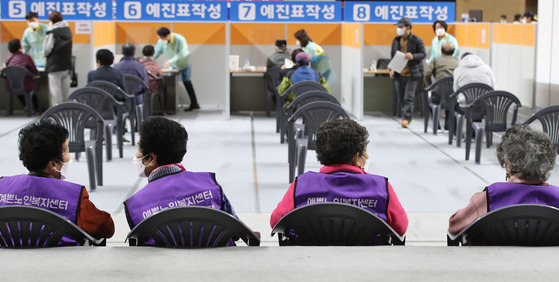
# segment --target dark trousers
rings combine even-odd
[[[413,117],[413,113],[414,101],[415,93],[419,79],[414,79],[410,77],[404,77],[399,75],[395,75],[394,80],[394,87],[400,102],[402,115],[405,120],[411,121]]]

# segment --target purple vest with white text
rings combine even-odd
[[[144,219],[164,209],[174,207],[195,205],[196,206],[203,206],[221,209],[221,198],[222,192],[220,187],[216,182],[214,173],[202,172],[192,172],[184,171],[179,173],[167,176],[154,180],[149,183],[142,189],[124,202],[127,218],[131,229],[138,224]]]
[[[488,200],[488,211],[492,211],[504,207],[517,204],[536,204],[552,206],[558,208],[559,208],[559,187],[551,185],[532,185],[512,183],[503,182],[499,182],[491,185],[486,188]]]
[[[330,174],[311,172],[307,172],[297,177],[294,192],[294,198],[295,208],[315,203],[326,202],[334,202],[350,204],[363,208],[377,215],[387,222],[388,193],[388,182],[385,177],[369,174],[358,174],[342,171],[338,171]]]
[[[80,203],[82,190],[83,186],[81,185],[56,179],[44,177],[25,175],[16,175],[18,176],[4,177],[0,178],[0,206],[15,205],[40,207],[49,210],[66,218],[75,224],[77,223],[78,210]]]

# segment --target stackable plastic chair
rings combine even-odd
[[[95,179],[97,179],[97,185],[103,186],[103,174],[102,149],[104,121],[100,114],[88,105],[74,102],[65,102],[50,108],[44,113],[41,119],[50,119],[61,125],[67,129],[69,134],[68,138],[69,142],[69,152],[76,153],[76,158],[81,151],[86,153],[90,185],[90,190],[93,191],[97,188]],[[90,134],[90,140],[85,140],[85,129],[91,129],[95,134]]]
[[[69,220],[55,213],[45,209],[31,206],[17,206],[4,206],[0,207],[0,247],[7,248],[35,248],[52,247],[70,245],[75,245],[74,242],[68,242],[67,238],[74,240],[80,245],[87,245],[106,246],[106,239],[95,239]]]
[[[147,83],[137,76],[128,74],[123,75],[127,91],[126,92],[130,95],[136,95],[136,92],[139,86],[142,88],[143,103],[137,106],[136,112],[137,114],[136,118],[138,125],[146,118],[152,115],[152,99],[151,95],[149,91],[149,86]]]
[[[559,209],[553,207],[542,205],[520,204],[518,205],[513,205],[492,211],[477,219],[463,230],[455,235],[447,233],[447,246],[473,245],[514,246],[559,246]]]
[[[151,101],[152,107],[149,111],[150,115],[154,114],[153,113],[153,109],[152,109],[154,104],[153,101],[157,96],[159,100],[160,110],[162,114],[166,114],[165,86],[163,77],[154,75],[154,74],[148,71],[148,76],[158,82],[158,87],[156,91],[152,93],[150,93],[151,95]]]
[[[437,80],[437,81],[423,91],[424,122],[424,132],[427,133],[428,124],[431,114],[428,113],[430,109],[432,113],[433,123],[433,134],[437,135],[439,124],[440,114],[441,110],[447,110],[451,107],[450,102],[449,96],[453,93],[453,76],[447,76]],[[435,92],[439,95],[441,100],[437,103],[430,102],[428,92]],[[447,119],[451,119],[448,116]]]
[[[548,134],[552,141],[555,145],[557,149],[557,153],[559,154],[559,105],[554,105],[545,108],[532,115],[529,119],[524,122],[524,124],[530,124],[537,120],[541,123],[542,131]]]
[[[475,132],[476,147],[475,158],[476,165],[480,163],[481,150],[483,138],[485,134],[487,149],[492,145],[493,132],[503,132],[516,123],[518,110],[521,106],[520,100],[514,95],[505,91],[490,91],[481,96],[473,102],[471,108],[480,108],[483,118],[482,122],[473,122],[470,114],[465,125],[469,128],[472,128],[472,132]],[[465,159],[469,160],[472,136],[468,135],[466,137],[466,154]],[[512,111],[509,119],[509,111],[512,106]]]
[[[308,246],[361,246],[384,245],[405,245],[405,235],[401,236],[396,233],[386,222],[376,215],[362,208],[347,204],[337,203],[317,203],[298,208],[285,215],[274,227],[272,231],[272,236],[276,233],[278,233],[279,246],[299,245]]]
[[[117,145],[119,150],[119,157],[123,159],[123,145],[124,123],[125,114],[123,111],[123,103],[118,101],[111,95],[105,91],[99,88],[90,87],[87,87],[76,90],[69,96],[69,101],[74,101],[88,105],[100,114],[104,121],[105,129],[105,139],[107,160],[112,160],[112,133],[116,130]]]
[[[272,106],[272,100],[277,100],[278,95],[276,86],[279,84],[280,74],[281,68],[277,66],[272,67],[267,69],[264,74],[264,78],[266,82],[266,116],[270,118],[270,114]]]
[[[185,206],[165,209],[158,213],[145,219],[133,228],[127,237],[130,246],[143,246],[146,241],[153,239],[158,247],[193,248],[222,247],[227,245],[230,240],[237,237],[241,239],[249,246],[260,246],[260,235],[256,232],[254,232],[238,219],[223,211],[207,207],[193,206]]]
[[[137,107],[136,102],[135,95],[128,94],[125,90],[114,84],[106,81],[92,81],[85,87],[92,87],[101,89],[112,95],[117,101],[122,102],[126,110],[123,113],[123,120],[128,119],[131,130],[130,131],[130,136],[132,145],[135,145],[135,141],[134,126],[136,122],[137,114]]]
[[[288,120],[288,149],[289,171],[289,180],[290,184],[294,180],[296,166],[298,169],[298,174],[302,174],[304,171],[307,150],[315,150],[316,146],[316,132],[321,124],[328,121],[340,118],[349,119],[348,114],[338,105],[333,102],[313,102],[306,104],[298,109]],[[295,133],[296,128],[302,128],[302,133],[299,137]],[[295,124],[298,119],[302,119],[302,124]]]
[[[479,97],[489,91],[493,91],[493,88],[485,84],[479,83],[471,83],[463,86],[450,95],[449,124],[449,144],[452,144],[453,136],[456,136],[456,143],[457,147],[461,147],[463,123],[466,115],[471,114],[473,120],[481,120],[481,108],[469,108],[466,106],[464,114],[461,114],[455,111],[455,107],[458,102],[457,100],[459,95],[462,94],[465,100],[464,105],[470,105]],[[471,128],[467,128],[466,131],[471,130]]]
[[[24,96],[26,104],[26,110],[27,116],[31,116],[33,108],[32,100],[32,96],[34,95],[38,96],[40,87],[40,77],[35,75],[25,68],[18,66],[9,66],[1,70],[0,76],[4,77],[10,85],[10,89],[7,93],[6,110],[6,116],[12,115],[13,111],[13,101],[15,96]],[[32,78],[35,82],[36,87],[34,90],[28,91],[25,90],[25,81],[26,77]]]
[[[294,92],[297,96],[309,91],[317,90],[325,92],[329,92],[319,83],[314,81],[302,81],[294,84],[290,87],[282,94],[277,97],[276,102],[276,132],[280,132],[280,141],[281,143],[285,143],[285,131],[281,132],[281,129],[284,128],[288,118],[287,113],[283,110],[283,106],[286,102],[289,93]]]

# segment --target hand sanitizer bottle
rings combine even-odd
[[[373,60],[370,68],[371,71],[376,71],[377,69],[377,64],[376,60]]]

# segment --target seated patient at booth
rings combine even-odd
[[[138,144],[138,150],[132,162],[138,173],[139,177],[148,177],[147,185],[124,202],[125,211],[129,226],[131,230],[143,220],[167,208],[195,205],[219,209],[237,217],[229,201],[222,190],[221,186],[217,182],[214,173],[206,172],[188,172],[181,163],[187,151],[188,134],[182,125],[174,121],[161,117],[150,117],[141,124],[140,131],[140,138]],[[147,245],[155,245],[155,241],[151,239],[143,243]],[[235,245],[232,240],[226,245]]]
[[[555,164],[557,151],[549,136],[540,131],[534,130],[527,125],[517,125],[506,131],[497,147],[497,159],[506,172],[506,181],[494,183],[488,186],[482,191],[477,193],[472,196],[467,206],[455,212],[449,219],[449,233],[457,234],[478,218],[497,209],[516,204],[535,204],[546,205],[559,208],[559,187],[546,183]]]
[[[68,176],[72,160],[69,153],[68,130],[50,120],[43,120],[32,123],[24,128],[19,133],[19,157],[25,167],[29,170],[28,174],[0,178],[0,206],[15,205],[35,206],[46,209],[63,216],[94,237],[99,238],[111,238],[114,233],[114,223],[109,213],[100,210],[89,200],[89,196],[85,187],[79,184],[63,181]],[[63,245],[77,245],[78,243],[69,238],[60,242]]]
[[[87,84],[98,80],[105,81],[113,83],[125,91],[123,74],[118,70],[114,69],[111,65],[113,64],[114,60],[114,55],[110,50],[106,49],[101,49],[96,52],[97,69],[93,70],[88,73],[88,77]],[[114,98],[120,101],[124,101],[124,97],[116,97]]]
[[[285,195],[271,215],[270,224],[273,228],[280,219],[294,209],[310,204],[322,202],[335,202],[352,204],[368,210],[387,222],[399,235],[405,234],[408,226],[408,219],[406,213],[387,178],[372,174],[368,174],[369,160],[367,149],[369,135],[365,127],[352,120],[340,119],[330,121],[321,125],[317,131],[316,150],[317,158],[323,166],[318,173],[310,171],[298,176],[288,189]]]

